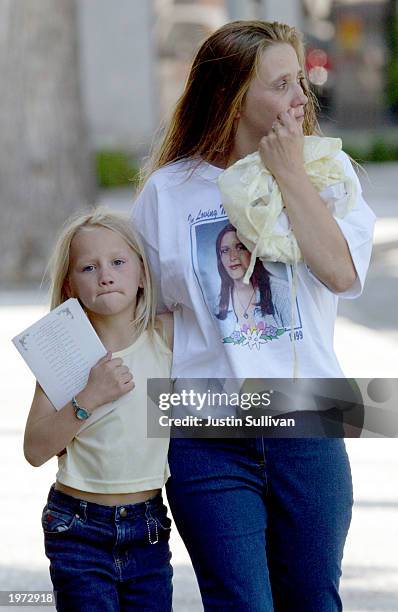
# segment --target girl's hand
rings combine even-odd
[[[124,365],[121,358],[112,358],[112,353],[108,352],[106,356],[99,360],[97,364],[91,369],[86,387],[78,396],[83,406],[93,409],[115,400],[133,390],[135,386],[132,375],[128,367]]]
[[[25,457],[32,466],[40,466],[67,446],[78,432],[82,424],[76,417],[70,401],[60,410],[56,410],[37,383],[35,393],[25,429],[24,448]],[[120,358],[112,359],[112,355],[109,351],[90,371],[89,378],[86,386],[76,397],[79,404],[91,412],[100,406],[117,399],[134,388],[133,376]]]
[[[259,153],[263,162],[265,167],[269,170],[276,179],[280,176],[287,172],[291,173],[303,171],[304,167],[303,149],[304,141],[304,137],[301,123],[297,121],[294,115],[294,109],[290,109],[289,111],[280,113],[277,121],[275,121],[270,132],[260,140],[259,147]]]

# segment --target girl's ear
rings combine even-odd
[[[144,268],[144,264],[142,260],[142,257],[140,257],[140,273],[138,285],[139,288],[144,289],[145,272]]]

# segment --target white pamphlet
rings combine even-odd
[[[106,355],[107,351],[76,298],[70,298],[12,339],[15,346],[35,376],[47,396],[56,409],[60,410],[65,405],[86,386],[90,370],[99,360]],[[112,402],[95,410],[89,419],[81,424],[84,428],[112,410]]]

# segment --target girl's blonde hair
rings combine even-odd
[[[233,146],[236,127],[236,115],[241,109],[251,82],[258,70],[261,57],[264,51],[271,46],[280,43],[290,44],[296,52],[301,70],[305,76],[305,54],[301,33],[293,27],[277,22],[253,21],[235,21],[224,25],[204,41],[193,61],[184,91],[177,103],[175,109],[160,145],[154,150],[144,171],[141,180],[141,186],[152,172],[165,165],[186,158],[201,158],[210,163],[221,158],[228,162]],[[315,96],[309,88],[307,78],[300,82],[309,102],[305,105],[303,129],[305,135],[320,133],[316,115],[318,104]]]
[[[72,240],[80,230],[101,227],[109,229],[119,234],[137,255],[142,263],[143,273],[142,278],[143,288],[138,288],[135,318],[132,324],[136,326],[139,335],[145,330],[153,331],[155,322],[156,301],[155,290],[146,256],[137,236],[127,217],[102,207],[98,207],[86,212],[78,213],[66,221],[56,243],[53,254],[50,260],[48,269],[50,281],[51,310],[69,298],[66,287],[70,264],[70,252]]]

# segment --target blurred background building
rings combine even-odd
[[[96,147],[122,146],[142,151],[146,150],[160,121],[166,117],[182,90],[190,62],[202,40],[225,22],[236,19],[256,19],[277,20],[296,25],[305,32],[307,45],[307,67],[310,81],[321,102],[323,121],[342,128],[376,128],[394,122],[393,88],[398,88],[398,81],[391,82],[389,75],[393,52],[398,53],[393,47],[395,0],[219,0],[120,0],[116,5],[102,0],[79,0],[83,89],[92,140]]]
[[[16,283],[37,281],[41,276],[54,234],[64,219],[74,210],[97,200],[96,188],[130,186],[162,123],[166,120],[183,88],[191,61],[202,40],[225,22],[238,19],[277,20],[295,25],[304,32],[307,45],[306,65],[310,82],[321,103],[321,122],[325,134],[343,136],[345,150],[360,161],[398,160],[398,0],[119,0],[116,4],[105,0],[45,0],[39,2],[0,0],[0,78],[4,89],[0,102],[0,156],[0,200],[2,211],[0,237],[5,255],[0,262],[0,282]]]

